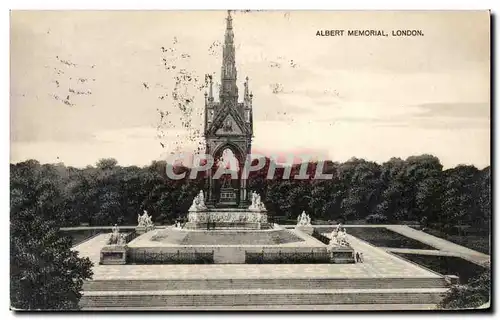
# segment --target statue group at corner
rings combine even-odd
[[[298,216],[297,221],[297,226],[311,226],[311,220],[310,216],[305,213],[305,211],[303,211],[301,215]]]
[[[248,209],[254,211],[266,211],[265,205],[264,204],[261,200],[261,196],[254,191],[251,194],[251,204]]]
[[[203,191],[201,189],[199,193],[193,200],[193,202],[192,204],[188,211],[192,212],[195,211],[202,211],[207,209],[206,205],[205,204]]]
[[[120,234],[119,232],[119,228],[116,223],[112,228],[112,233],[109,240],[109,244],[119,245],[123,245],[126,243],[125,236],[124,234]]]
[[[143,227],[147,229],[153,229],[154,227],[154,225],[152,221],[151,216],[149,216],[146,210],[144,210],[142,215],[139,214],[138,217],[138,227]]]
[[[335,246],[336,247],[340,246],[343,247],[350,246],[347,240],[347,236],[346,229],[341,227],[341,226],[340,222],[337,227],[333,230],[330,236],[330,240],[329,245],[331,247]]]

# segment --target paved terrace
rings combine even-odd
[[[254,310],[259,311],[266,310],[295,311],[316,311],[323,310],[348,311],[372,311],[376,310],[385,311],[396,311],[400,310],[404,311],[415,310],[435,310],[438,308],[433,304],[338,304],[336,305],[259,305],[237,306],[197,306],[195,311],[249,311]],[[165,307],[146,307],[142,308],[138,307],[120,307],[120,311],[124,311],[128,310],[133,311],[150,311],[154,310],[165,311]],[[180,310],[193,311],[193,306],[169,306],[168,311]],[[103,307],[99,308],[93,308],[92,311],[116,311],[116,308],[108,308]]]
[[[363,241],[348,235],[348,239],[355,250],[363,253],[365,263],[349,264],[231,264],[181,265],[99,265],[100,251],[110,234],[108,233],[98,235],[83,243],[72,248],[79,252],[81,256],[89,257],[94,263],[94,280],[119,279],[218,279],[285,278],[336,278],[352,278],[393,277],[422,278],[439,277],[441,276],[390,254],[379,248],[374,247]]]
[[[385,248],[385,250],[396,253],[408,253],[428,255],[457,256],[482,266],[488,266],[490,263],[490,256],[454,243],[449,241],[412,228],[410,226],[402,225],[378,224],[369,224],[365,225],[343,225],[347,227],[380,228],[386,228],[402,235],[419,241],[433,247],[441,251],[436,252],[436,250],[422,250],[416,251],[411,249]],[[72,230],[83,230],[94,229],[103,230],[110,229],[110,226],[80,226],[78,227],[73,227],[61,228],[61,230],[71,231]],[[337,225],[313,225],[317,227],[333,228]],[[136,228],[133,226],[125,226],[119,228],[126,230]],[[294,228],[296,226],[286,225],[281,226],[288,229]],[[167,228],[164,226],[158,226],[155,228]],[[97,259],[99,259],[99,255],[97,255]],[[324,234],[328,236],[330,234]]]

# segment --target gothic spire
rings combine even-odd
[[[237,97],[238,93],[236,83],[237,73],[235,63],[235,55],[234,36],[232,24],[232,19],[230,11],[228,11],[228,15],[226,19],[226,24],[225,37],[223,51],[223,57],[221,77],[221,85],[222,87],[220,91],[220,96],[228,96]]]

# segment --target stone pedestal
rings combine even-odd
[[[444,278],[448,285],[455,285],[459,284],[459,277],[455,275],[445,275]]]
[[[355,253],[353,248],[347,247],[332,247],[334,248],[329,248],[328,251],[330,258],[330,263],[341,264],[351,263],[355,263]]]
[[[310,236],[313,234],[314,230],[315,229],[311,226],[296,226],[295,229],[300,231]]]
[[[101,249],[100,256],[100,264],[107,265],[111,265],[126,264],[127,254],[127,245],[107,245]]]

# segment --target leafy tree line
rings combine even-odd
[[[275,180],[265,180],[269,163],[252,177],[249,184],[251,188],[262,192],[268,209],[275,214],[293,219],[304,210],[310,214],[313,219],[328,220],[366,220],[376,222],[416,221],[424,225],[431,224],[441,229],[449,229],[456,225],[468,225],[483,229],[489,228],[491,213],[491,176],[490,167],[480,170],[473,166],[461,165],[444,171],[438,158],[428,155],[410,157],[405,160],[394,158],[380,165],[374,162],[354,158],[344,163],[325,162],[323,172],[334,175],[332,179],[324,180],[313,179],[316,168],[316,163],[310,163],[307,172],[311,175],[309,180],[281,179],[284,169],[279,169]],[[300,166],[293,166],[291,177],[299,172]]]
[[[250,174],[248,185],[250,190],[254,190],[261,194],[268,210],[273,215],[294,219],[304,210],[315,220],[366,220],[376,222],[416,221],[424,224],[432,224],[447,228],[457,225],[469,225],[481,228],[488,228],[491,214],[490,167],[480,170],[473,166],[461,165],[444,171],[438,158],[428,155],[411,156],[405,160],[394,158],[382,164],[354,158],[344,163],[326,162],[323,169],[323,174],[333,174],[332,179],[319,180],[314,178],[317,163],[309,163],[307,167],[309,178],[304,180],[293,179],[299,173],[300,165],[293,165],[289,179],[282,178],[286,169],[278,168],[273,179],[266,179],[271,162],[267,158],[264,168]],[[172,223],[177,218],[185,216],[194,196],[205,186],[205,179],[201,172],[196,179],[170,180],[166,174],[166,163],[162,161],[153,162],[149,165],[141,168],[136,166],[122,167],[113,159],[102,159],[95,165],[82,169],[51,164],[41,165],[33,160],[11,165],[11,176],[14,182],[20,185],[30,184],[29,179],[23,179],[18,173],[31,166],[35,170],[50,172],[53,185],[58,194],[58,221],[65,226],[87,223],[91,225],[134,225],[137,221],[137,214],[146,209],[153,217],[153,221],[160,224]],[[185,172],[189,175],[190,168],[176,167],[178,173]]]

